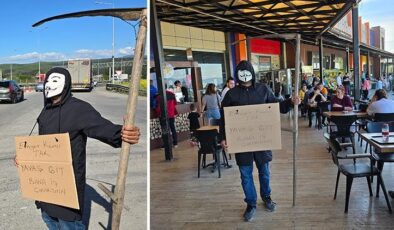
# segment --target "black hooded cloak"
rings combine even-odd
[[[83,208],[84,204],[84,195],[86,179],[86,149],[87,137],[95,138],[116,148],[121,147],[121,125],[116,125],[105,119],[88,103],[73,97],[71,93],[71,76],[67,69],[56,67],[47,72],[44,84],[44,88],[50,74],[55,73],[60,73],[65,75],[65,85],[61,97],[60,103],[52,104],[52,100],[44,98],[44,107],[37,120],[39,125],[39,135],[62,133],[69,133],[71,145],[72,159],[72,163],[74,171],[80,209],[79,210],[39,201],[36,201],[37,208],[41,208],[41,210],[46,212],[49,216],[61,219],[67,221],[78,221],[82,219]]]
[[[252,86],[248,87],[243,86],[240,84],[229,90],[222,101],[222,107],[235,106],[252,105],[270,103],[280,102],[279,105],[281,113],[287,113],[290,109],[292,104],[290,98],[289,100],[281,101],[275,96],[271,89],[264,85],[256,83],[256,79],[254,69],[251,63],[247,61],[241,61],[236,68],[235,76],[238,83],[242,83],[238,77],[238,70],[249,70],[252,74]],[[237,165],[242,166],[246,166],[253,165],[254,159],[258,164],[262,164],[272,160],[272,151],[268,150],[269,151],[245,152],[235,154]],[[221,117],[220,133],[221,139],[225,139],[225,125],[224,114]]]

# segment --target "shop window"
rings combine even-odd
[[[198,62],[200,69],[201,67],[202,82],[204,90],[208,83],[214,83],[219,90],[223,89],[223,85],[227,76],[226,72],[225,67],[224,53],[207,52],[197,51],[193,51],[193,59]]]

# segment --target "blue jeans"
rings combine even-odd
[[[51,217],[46,213],[47,212],[42,211],[42,218],[46,224],[49,230],[85,230],[85,226],[82,222],[82,220],[78,221],[65,221],[57,218]]]
[[[206,118],[209,119],[220,119],[221,116],[220,113],[219,109],[207,109],[207,110],[205,114]]]
[[[249,205],[254,206],[256,206],[257,198],[256,190],[255,187],[253,179],[253,165],[249,165],[251,166],[239,166],[239,168],[241,176],[241,182],[245,197],[244,201]],[[270,183],[270,179],[269,164],[268,162],[261,165],[256,164],[257,169],[258,168],[259,175],[260,189],[260,194],[261,198],[267,197],[271,194]]]

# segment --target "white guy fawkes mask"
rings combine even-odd
[[[64,75],[60,73],[53,73],[51,74],[50,74],[45,85],[45,97],[47,98],[51,98],[53,97],[61,94],[64,88],[65,84],[65,75]]]
[[[243,82],[247,82],[252,80],[252,76],[253,77],[251,72],[247,70],[239,70],[238,73],[238,79]]]

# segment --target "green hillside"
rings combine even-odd
[[[12,69],[12,73],[13,79],[21,83],[32,83],[36,82],[35,76],[37,75],[39,66],[38,61],[34,63],[22,64],[0,64],[0,71],[2,74],[3,79],[11,79],[11,67]],[[67,61],[62,61],[58,62],[41,62],[41,74],[46,72],[53,67],[58,66],[62,66],[67,67]],[[108,80],[109,69],[106,67],[102,67],[98,68],[92,68],[93,75],[97,75],[98,73],[103,75],[104,80]],[[106,59],[92,59],[92,64],[99,63],[108,63],[112,62],[112,58]],[[123,73],[131,74],[131,66],[123,66]],[[129,60],[133,58],[129,56],[130,57],[116,58],[114,62],[119,62]],[[146,60],[144,60],[143,74],[142,78],[146,80]]]

